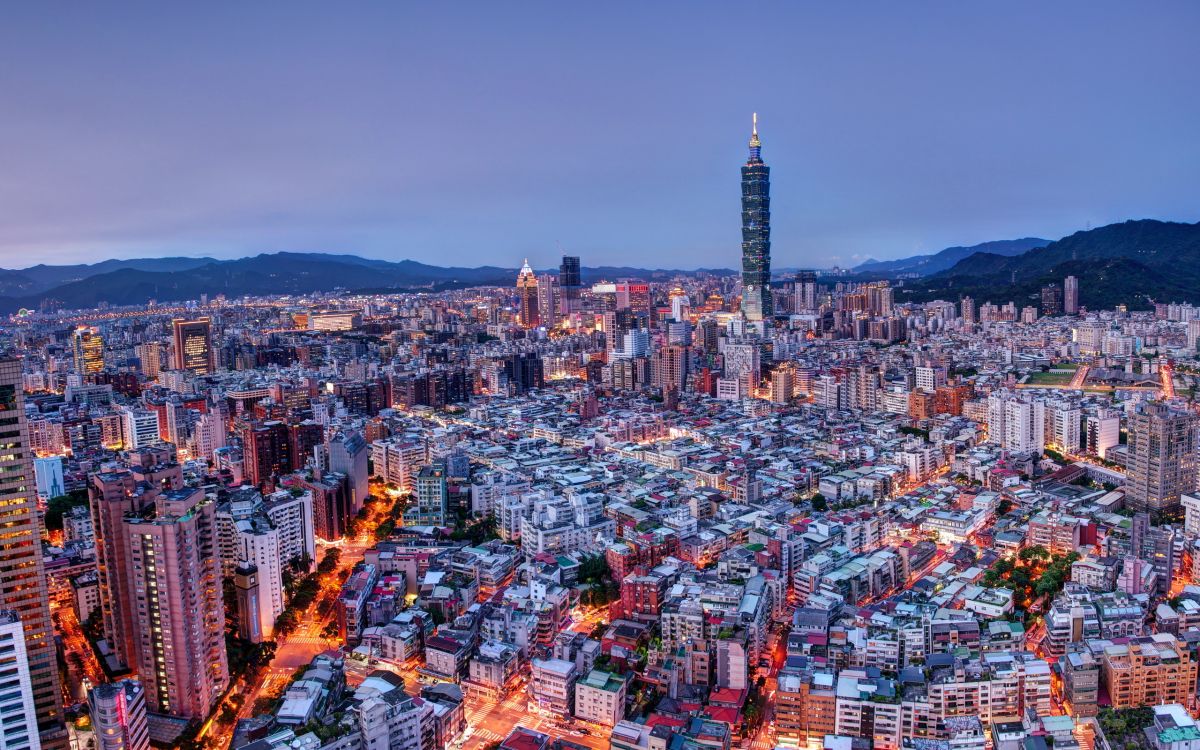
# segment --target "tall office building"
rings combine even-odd
[[[187,370],[199,375],[210,375],[216,370],[215,357],[211,336],[211,323],[209,318],[205,317],[193,320],[173,319],[172,369]]]
[[[560,266],[559,275],[560,301],[560,311],[563,316],[568,316],[573,313],[580,311],[582,287],[580,258],[576,256],[563,256]]]
[[[73,332],[72,341],[72,350],[74,370],[79,374],[83,375],[100,372],[104,369],[104,344],[103,339],[95,327],[79,327]]]
[[[357,432],[338,432],[327,439],[328,470],[346,475],[351,495],[353,512],[357,513],[364,505],[369,494],[368,485],[369,481],[368,460],[369,449],[361,434]]]
[[[198,487],[167,491],[156,498],[154,514],[124,519],[124,541],[128,562],[129,590],[139,592],[137,604],[131,599],[126,605],[131,610],[137,673],[146,691],[148,703],[155,711],[194,720],[207,717],[229,681],[224,635],[225,616],[218,549],[215,505]]]
[[[1181,502],[1181,495],[1195,492],[1197,475],[1196,450],[1196,418],[1191,412],[1173,410],[1164,402],[1148,402],[1140,405],[1131,417],[1128,424],[1128,471],[1125,486],[1129,506],[1135,510],[1164,510],[1178,507]]]
[[[5,675],[5,693],[0,703],[0,746],[6,750],[39,750],[41,746],[37,725],[23,625],[17,613],[0,609],[0,672]]]
[[[146,712],[145,691],[137,680],[123,680],[119,682],[100,684],[88,692],[88,701],[95,740],[95,750],[149,750],[150,743]]]
[[[1079,313],[1078,288],[1078,279],[1074,276],[1067,276],[1064,281],[1064,292],[1063,309],[1066,314],[1073,315]]]
[[[773,317],[773,302],[771,290],[770,243],[769,167],[761,159],[761,145],[757,131],[757,117],[755,113],[753,121],[752,135],[749,142],[749,159],[741,169],[742,201],[742,312],[749,321],[759,322]]]
[[[538,326],[540,322],[538,303],[538,281],[526,258],[519,273],[516,286],[519,299],[518,308],[518,321],[520,326],[524,328],[533,328]]]
[[[0,438],[4,450],[0,456],[0,516],[5,531],[0,538],[0,610],[14,611],[23,625],[30,688],[42,745],[65,746],[65,728],[62,722],[62,709],[46,581],[41,551],[42,524],[36,506],[34,480],[23,399],[21,362],[16,359],[0,359]]]

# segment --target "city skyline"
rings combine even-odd
[[[729,167],[748,112],[758,111],[771,135],[773,163],[778,170],[774,259],[778,267],[830,267],[1021,236],[1059,237],[1084,227],[1137,218],[1195,221],[1197,150],[1188,124],[1196,121],[1197,52],[1189,37],[1200,10],[1184,3],[1134,9],[1114,4],[1057,7],[878,9],[873,13],[798,6],[760,6],[755,40],[726,32],[740,22],[740,11],[708,5],[584,17],[530,10],[493,16],[486,6],[435,35],[415,31],[444,26],[424,11],[365,8],[330,19],[310,6],[291,6],[287,34],[271,34],[278,20],[268,9],[146,11],[98,37],[88,8],[59,19],[22,9],[6,25],[6,46],[24,74],[8,86],[12,115],[0,132],[16,149],[0,182],[0,267],[163,254],[235,257],[279,250],[339,252],[470,266],[528,256],[535,268],[549,268],[563,251],[620,266],[654,257],[656,267],[722,266],[738,244]],[[216,53],[217,30],[240,28]],[[681,31],[665,43],[652,30],[669,25]],[[657,168],[640,168],[650,153]]]
[[[1006,6],[659,3],[646,6],[322,4],[13,7],[0,31],[4,162],[0,183],[0,750],[1200,750],[1200,224],[1196,219],[1200,6],[1169,2],[1143,8],[1109,2]]]

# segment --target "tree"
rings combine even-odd
[[[1046,560],[1050,559],[1050,554],[1043,546],[1035,545],[1023,549],[1018,553],[1018,557],[1022,562],[1029,563],[1038,560]]]
[[[336,547],[332,547],[327,550],[318,566],[317,572],[322,575],[326,575],[336,570],[340,562],[341,556],[341,550]]]
[[[1031,582],[1031,578],[1028,572],[1023,568],[1016,568],[1010,573],[1009,580],[1015,585],[1023,589],[1028,587]]]
[[[822,512],[828,510],[828,502],[824,495],[818,492],[813,495],[810,501],[813,509],[816,512]]]
[[[88,496],[86,490],[76,490],[68,494],[57,496],[49,500],[44,522],[46,530],[63,530],[63,517],[74,508],[88,505]]]
[[[282,612],[277,618],[274,624],[274,632],[281,637],[285,637],[296,631],[299,625],[299,618],[295,610],[289,607]]]

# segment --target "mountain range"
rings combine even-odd
[[[976,253],[987,253],[1004,256],[1014,256],[1022,254],[1030,250],[1048,245],[1052,241],[1039,238],[1028,237],[1019,239],[987,242],[971,246],[960,246],[950,247],[933,254],[919,255],[895,260],[883,261],[870,260],[859,265],[852,269],[852,273],[885,276],[917,275],[926,276],[950,269],[958,262]]]
[[[967,294],[979,301],[1030,303],[1046,283],[1060,283],[1067,274],[1080,278],[1080,303],[1095,309],[1123,303],[1136,310],[1157,301],[1200,299],[1200,225],[1140,219],[1079,232],[1055,241],[1029,237],[946,249],[934,254],[891,261],[870,261],[853,269],[853,279],[897,278],[897,301],[955,300]],[[508,286],[514,282],[518,269],[495,266],[441,267],[410,260],[387,261],[348,255],[282,252],[228,260],[176,257],[109,260],[93,264],[57,266],[40,265],[18,270],[0,269],[0,313],[14,312],[23,307],[35,309],[46,299],[65,309],[93,308],[101,303],[120,305],[190,300],[222,294],[232,298],[247,295],[296,294],[335,291],[435,291],[472,286]],[[663,281],[679,275],[730,275],[736,271],[723,268],[680,270],[603,266],[582,268],[584,282],[631,277]],[[538,273],[558,273],[555,268]]]
[[[387,261],[348,255],[279,252],[231,260],[174,257],[103,261],[99,263],[62,266],[40,265],[18,270],[0,269],[0,312],[14,312],[22,308],[36,309],[45,299],[54,300],[58,307],[68,309],[92,308],[101,303],[117,305],[143,304],[149,300],[170,301],[198,299],[202,295],[236,297],[247,295],[301,294],[341,289],[369,291],[441,290],[474,286],[513,285],[519,269],[494,266],[466,267],[441,267],[410,260]],[[689,271],[603,266],[580,269],[584,281],[632,277],[663,281],[678,275],[733,274],[732,269],[700,269]],[[557,274],[557,268],[538,272]]]
[[[1079,278],[1080,304],[1093,309],[1106,308],[1125,303],[1130,309],[1148,309],[1154,302],[1195,300],[1200,297],[1200,224],[1143,220],[1132,220],[1076,233],[1015,256],[979,251],[962,259],[949,268],[921,279],[907,281],[897,294],[898,301],[925,301],[938,298],[955,300],[967,294],[980,302],[1037,304],[1042,285],[1059,284],[1070,274]]]

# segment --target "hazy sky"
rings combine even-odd
[[[6,267],[165,254],[235,256],[280,250],[329,251],[457,265],[554,265],[564,249],[586,263],[661,267],[736,266],[740,257],[739,177],[752,111],[758,111],[765,159],[772,168],[774,266],[827,266],[1028,235],[1056,238],[1079,228],[1131,218],[1200,219],[1200,2],[909,3],[493,2],[472,3],[17,3],[6,6],[0,31],[0,265]]]

